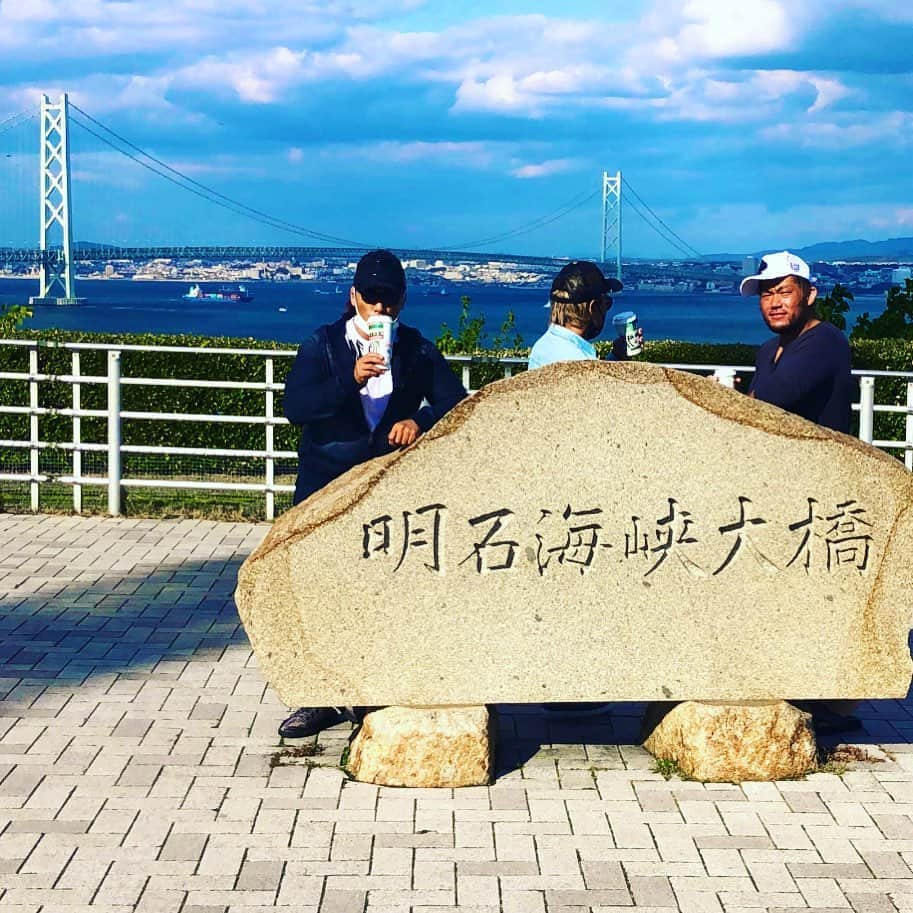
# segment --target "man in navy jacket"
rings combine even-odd
[[[415,329],[398,323],[398,318],[406,299],[406,277],[399,259],[388,250],[375,250],[363,256],[357,266],[347,309],[338,321],[319,327],[312,337],[302,344],[286,380],[283,411],[291,423],[300,426],[299,461],[294,501],[295,505],[352,467],[411,443],[468,394],[434,344]],[[337,708],[300,708],[278,727],[282,737],[305,737],[346,719],[345,710]],[[378,315],[386,315],[393,320],[392,343],[389,366],[382,355],[368,351],[368,320]]]

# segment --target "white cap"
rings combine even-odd
[[[811,282],[810,267],[804,260],[788,251],[782,251],[765,255],[760,261],[758,274],[743,279],[740,285],[740,294],[744,296],[753,296],[759,294],[759,281],[774,280],[790,276],[795,276]]]

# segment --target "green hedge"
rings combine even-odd
[[[853,368],[862,369],[913,372],[913,340],[893,339],[851,339],[850,343],[853,356]],[[877,378],[875,385],[875,401],[880,404],[905,406],[907,402],[907,383],[905,379]],[[906,440],[906,417],[901,414],[876,414],[874,428],[875,440]],[[903,450],[890,451],[899,458],[903,458]]]
[[[122,353],[121,370],[123,378],[135,377],[232,381],[265,381],[263,357],[240,355],[205,355],[129,350]],[[127,411],[263,415],[265,400],[263,391],[135,386],[122,386],[122,410]],[[123,426],[124,444],[255,449],[265,445],[264,427],[212,422],[181,422],[126,420]],[[143,334],[117,335],[46,330],[16,335],[46,343],[94,343],[112,345],[144,345],[222,348],[284,349],[294,352],[294,346],[251,339]],[[39,372],[51,374],[70,374],[73,366],[70,350],[44,347],[39,349]],[[73,404],[70,384],[41,382],[39,406],[50,408],[68,408]],[[41,418],[41,436],[48,440],[69,440],[73,419],[62,416]],[[0,363],[4,371],[24,371],[29,368],[27,348],[0,346]],[[107,390],[104,384],[83,384],[81,390],[83,409],[107,409]],[[107,355],[105,351],[81,352],[81,374],[101,376],[107,375]],[[4,404],[28,404],[28,382],[5,382],[0,389],[0,401]],[[83,419],[82,434],[86,442],[103,442],[106,438],[106,419]],[[28,417],[1,416],[2,436],[27,436]],[[276,449],[295,449],[296,435],[291,427],[276,428]],[[293,359],[276,358],[274,380],[282,382]],[[277,412],[281,415],[281,397],[276,398]]]
[[[256,356],[230,355],[199,356],[195,354],[125,351],[122,356],[122,376],[131,377],[252,381],[265,381],[263,358]],[[197,448],[262,449],[265,445],[264,426],[206,422],[123,421],[124,444]],[[122,386],[122,408],[126,411],[262,415],[265,395],[259,391],[133,386]],[[263,460],[229,460],[222,458],[124,455],[124,475],[193,478],[214,475],[225,480],[262,478]],[[20,331],[14,336],[46,343],[78,342],[99,344],[295,350],[293,345],[244,338],[172,336],[150,334],[118,335],[45,330],[26,333]],[[661,340],[647,342],[640,360],[658,363],[754,365],[756,347],[739,344],[718,345]],[[853,340],[854,368],[913,371],[913,342],[901,340]],[[470,386],[477,388],[504,375],[498,357],[525,357],[529,350],[513,348],[474,352]],[[157,495],[131,490],[127,495],[134,509],[161,511],[167,502],[189,497],[194,505],[225,503],[227,493],[180,495],[172,491]],[[50,374],[71,374],[71,352],[44,346],[39,349],[39,371]],[[39,406],[60,409],[72,406],[72,388],[66,383],[42,382]],[[58,415],[41,418],[39,428],[42,440],[66,442],[72,438],[72,418]],[[0,371],[27,372],[30,357],[26,347],[0,346]],[[876,417],[875,438],[902,440],[905,436],[905,418],[901,415],[881,415]],[[28,416],[0,415],[0,438],[27,440],[29,428]],[[29,401],[28,382],[4,381],[0,386],[0,405],[26,405]],[[875,401],[906,404],[904,380],[877,380]],[[104,384],[82,385],[82,408],[106,410],[108,393]],[[41,471],[60,474],[72,471],[69,453],[52,451],[42,454]],[[108,359],[104,351],[81,354],[81,374],[106,376]],[[82,440],[104,444],[107,430],[105,419],[82,419]],[[275,429],[275,449],[295,451],[298,431],[289,425]],[[28,467],[28,452],[19,450],[2,454],[0,471]],[[85,466],[101,475],[106,471],[104,453],[84,455]],[[275,359],[275,382],[283,382],[293,358]],[[292,481],[295,470],[294,459],[276,467],[282,481]],[[227,499],[233,503],[262,505],[262,496],[248,495]],[[0,489],[0,508],[13,506],[7,485]],[[596,345],[601,357],[607,354],[611,344],[602,341]],[[101,501],[101,493],[87,490],[87,499]],[[259,505],[250,514],[241,509],[242,516],[263,514]],[[62,507],[70,495],[61,484]],[[276,396],[276,413],[281,415],[281,396]]]

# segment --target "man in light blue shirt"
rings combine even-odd
[[[553,281],[550,292],[551,322],[546,332],[539,338],[531,349],[528,367],[533,370],[555,362],[597,359],[597,353],[591,341],[597,338],[603,330],[606,316],[612,304],[610,293],[620,291],[623,286],[619,280],[605,277],[597,265],[588,261],[572,261],[559,272]],[[553,719],[566,719],[600,714],[607,711],[611,705],[602,702],[549,702],[542,705],[544,709]],[[613,358],[623,360],[627,358],[626,338],[622,336],[613,346]],[[642,342],[642,331],[638,330],[638,340]]]
[[[553,281],[550,294],[551,322],[547,330],[532,347],[528,367],[534,369],[554,362],[597,359],[597,353],[591,341],[597,338],[603,330],[606,316],[612,304],[610,293],[620,291],[623,286],[619,280],[605,277],[597,265],[588,261],[572,261],[559,272]],[[623,360],[627,357],[623,337],[620,344],[613,348],[613,358]]]

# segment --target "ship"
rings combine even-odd
[[[221,286],[215,291],[204,291],[197,283],[190,287],[189,291],[182,296],[183,300],[201,301],[244,302],[253,301],[253,296],[249,293],[244,285],[228,286]]]

